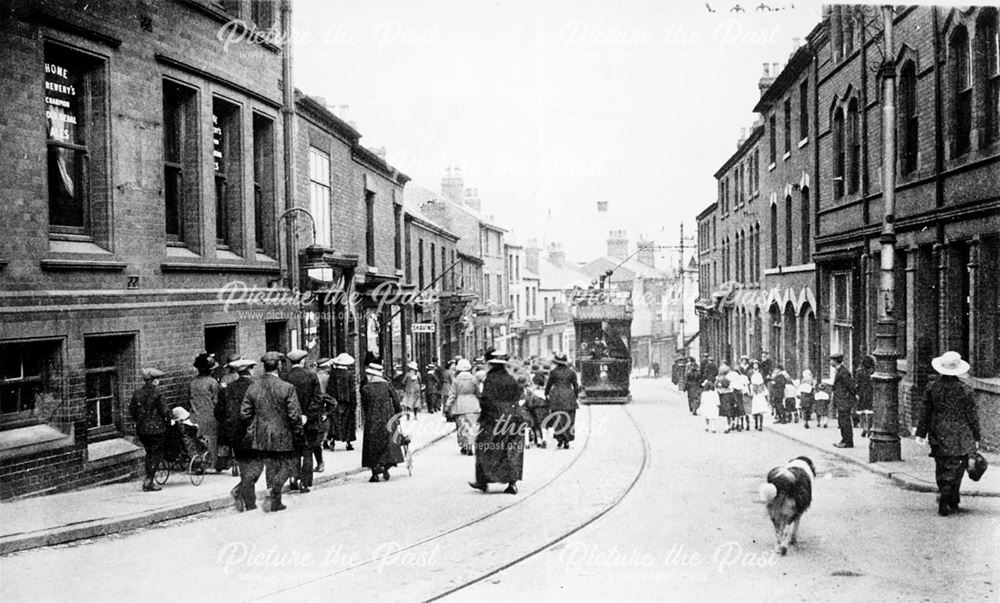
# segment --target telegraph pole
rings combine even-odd
[[[895,164],[896,156],[895,139],[896,109],[895,64],[893,42],[893,10],[891,6],[882,6],[884,56],[880,71],[883,93],[882,109],[883,173],[882,191],[884,212],[880,241],[880,289],[877,301],[878,312],[875,349],[876,371],[872,376],[874,393],[874,424],[869,449],[870,462],[901,461],[901,446],[898,430],[898,376],[896,365],[898,355],[895,310],[894,264],[896,235],[895,230]]]
[[[684,233],[683,222],[680,223],[680,240],[679,247],[680,255],[679,266],[680,288],[679,315],[679,348],[683,349],[685,358],[688,356],[688,351],[685,338],[685,322],[684,301],[685,297],[684,254],[685,245],[684,244]]]

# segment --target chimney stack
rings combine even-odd
[[[646,240],[641,236],[637,244],[639,250],[636,257],[637,261],[652,268],[655,268],[655,242]]]
[[[470,208],[477,212],[482,212],[482,205],[479,197],[477,188],[466,188],[464,192],[464,203]]]
[[[537,239],[530,239],[525,248],[525,269],[537,275],[539,274],[539,268],[540,248]]]
[[[763,74],[758,84],[761,96],[765,94],[767,90],[775,80],[778,73],[777,64],[763,63]]]
[[[463,200],[463,196],[465,189],[460,167],[454,166],[447,168],[441,182],[441,191],[444,196],[453,202],[461,204]]]
[[[607,256],[614,259],[623,260],[629,255],[628,248],[628,236],[625,230],[611,230],[607,242]]]
[[[560,243],[551,243],[548,250],[548,260],[553,264],[561,268],[565,263],[565,253]]]
[[[371,149],[376,156],[377,156],[384,161],[386,160],[386,156],[387,152],[385,146],[384,146]]]

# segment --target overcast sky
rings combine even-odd
[[[694,234],[696,213],[715,200],[714,172],[733,153],[741,129],[752,126],[763,62],[784,63],[793,49],[793,38],[804,38],[819,20],[819,3],[773,1],[771,11],[757,9],[759,2],[742,4],[743,12],[733,12],[734,2],[703,2],[552,0],[371,0],[363,2],[293,1],[295,86],[333,106],[349,105],[347,118],[355,122],[367,147],[387,147],[388,160],[422,186],[437,189],[446,166],[461,166],[466,186],[478,188],[485,212],[513,230],[518,240],[560,241],[572,259],[587,260],[604,253],[608,229],[625,228],[633,241],[641,234],[664,244],[676,244],[681,220],[687,236]],[[607,214],[596,211],[599,200],[609,201]]]

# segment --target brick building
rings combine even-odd
[[[193,357],[204,348],[224,356],[236,353],[252,356],[287,343],[284,321],[270,323],[234,298],[230,305],[219,295],[280,282],[282,253],[276,217],[283,207],[281,49],[265,42],[222,45],[215,33],[235,16],[267,28],[279,20],[276,3],[185,1],[178,2],[80,5],[55,2],[5,3],[0,29],[5,48],[0,92],[3,169],[0,179],[5,220],[0,221],[0,479],[0,498],[60,490],[136,475],[143,453],[130,440],[135,430],[126,408],[142,366],[157,366],[166,373],[162,386],[171,403],[186,402]]]
[[[403,188],[410,179],[386,162],[380,152],[368,149],[360,143],[361,134],[329,110],[323,100],[296,91],[295,165],[296,191],[295,207],[307,210],[312,219],[294,219],[302,291],[312,291],[311,303],[302,309],[303,343],[315,359],[347,352],[359,360],[355,370],[360,370],[364,359],[373,357],[390,365],[405,357],[407,349],[400,309],[409,299],[403,272],[405,253],[403,242]]]
[[[895,18],[894,75],[897,81],[896,277],[896,309],[901,428],[906,431],[915,424],[922,393],[930,374],[930,359],[947,350],[959,351],[972,365],[968,384],[974,389],[987,446],[1000,449],[1000,254],[1000,74],[997,38],[998,25],[996,8],[946,8],[922,6],[898,9]],[[880,82],[875,71],[881,61],[881,20],[869,7],[833,6],[812,40],[820,102],[818,133],[820,143],[816,192],[816,260],[822,312],[819,317],[824,348],[841,350],[857,364],[859,357],[874,349],[880,257],[879,235],[882,221]]]
[[[699,254],[715,288],[702,287],[699,302],[703,332],[710,328],[723,356],[730,356],[731,325],[714,309],[740,299],[740,283],[746,283],[746,269],[733,260],[759,248],[766,258],[751,258],[745,265],[762,271],[765,290],[791,291],[783,303],[768,303],[766,330],[753,317],[749,331],[749,350],[759,345],[786,361],[820,365],[827,354],[840,350],[851,368],[875,348],[882,221],[882,59],[881,15],[875,7],[838,5],[828,7],[821,22],[766,88],[756,108],[764,118],[758,145],[768,167],[759,176],[760,198],[769,200],[752,224],[755,236],[759,219],[763,232],[746,247],[727,210],[733,199],[731,165],[744,160],[746,142],[719,173],[720,199],[699,215]],[[973,366],[967,382],[975,393],[987,448],[1000,448],[1000,261],[1000,64],[997,9],[912,6],[895,9],[895,48],[888,64],[896,81],[895,296],[891,301],[897,332],[900,431],[905,434],[916,424],[922,393],[931,375],[930,359],[947,350],[959,351]]]

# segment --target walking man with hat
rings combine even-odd
[[[143,485],[143,491],[158,491],[162,489],[153,480],[157,468],[163,458],[166,433],[171,413],[159,390],[159,380],[164,374],[156,368],[143,368],[142,373],[144,385],[133,393],[128,410],[135,423],[137,436],[145,449],[145,479]]]
[[[841,440],[833,445],[838,448],[853,448],[854,444],[853,437],[853,428],[852,413],[856,398],[856,388],[854,380],[850,372],[843,364],[844,355],[840,352],[831,354],[829,358],[833,375],[833,381],[831,397],[838,414],[838,424],[841,435]]]
[[[938,511],[941,516],[946,516],[951,512],[958,510],[960,499],[959,491],[969,458],[979,447],[981,436],[977,408],[969,390],[958,378],[969,371],[970,366],[957,352],[949,351],[931,361],[931,366],[941,376],[929,384],[925,393],[924,409],[915,435],[922,441],[925,437],[930,446],[930,456],[935,458],[937,486],[939,490]]]
[[[310,492],[313,483],[314,457],[314,450],[320,448],[322,432],[320,428],[326,413],[324,406],[323,394],[318,377],[315,372],[306,368],[304,362],[309,353],[300,349],[289,351],[286,356],[292,364],[285,379],[294,386],[304,420],[303,437],[297,444],[299,457],[296,463],[296,471],[290,487],[304,494]]]
[[[241,475],[241,480],[230,493],[234,499],[237,510],[242,511],[256,508],[255,496],[252,483],[248,491],[243,488],[244,484],[242,477],[246,463],[252,455],[246,440],[246,423],[241,415],[241,407],[247,391],[252,384],[251,370],[257,363],[251,360],[241,358],[232,361],[226,365],[238,375],[236,379],[223,388],[222,401],[216,407],[216,418],[218,426],[218,437],[220,445],[228,446],[231,451],[235,465],[233,475]]]
[[[291,473],[297,456],[295,442],[303,436],[303,417],[294,386],[282,380],[278,374],[282,355],[276,352],[268,352],[261,358],[264,374],[260,379],[249,386],[241,407],[241,417],[248,423],[247,442],[252,454],[242,471],[244,497],[251,491],[261,474],[266,468],[266,482],[269,494],[264,501],[264,511],[280,511],[286,508],[281,502],[282,486]]]

